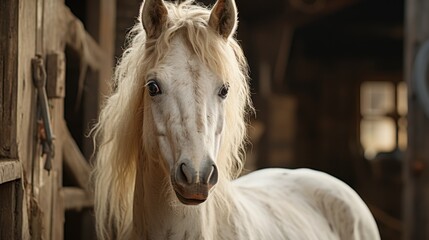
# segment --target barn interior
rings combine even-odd
[[[404,237],[413,227],[405,219],[405,171],[409,130],[407,125],[409,100],[406,79],[406,1],[402,0],[236,0],[239,11],[239,25],[236,37],[242,46],[249,64],[252,98],[256,111],[250,117],[249,134],[251,143],[247,147],[246,164],[244,174],[253,170],[267,167],[310,168],[326,172],[344,181],[359,193],[368,205],[377,222],[382,238],[387,240],[408,239],[425,239]],[[67,44],[64,51],[65,69],[64,117],[73,140],[88,165],[77,167],[65,161],[60,175],[62,185],[70,190],[61,194],[75,197],[76,203],[65,201],[64,229],[58,233],[66,239],[96,239],[92,205],[89,198],[82,197],[78,189],[89,179],[76,174],[76,169],[84,169],[86,174],[91,163],[94,147],[88,132],[96,121],[113,69],[126,45],[125,35],[136,22],[141,0],[106,1],[98,0],[65,1],[65,5],[82,25],[100,49],[95,48],[89,51],[108,51],[107,68],[98,67],[97,60],[82,60],[82,49],[72,44]],[[206,6],[214,5],[214,0],[199,1]],[[45,239],[55,239],[55,233],[50,233]],[[5,189],[0,183],[0,194]]]
[[[249,63],[253,101],[256,109],[256,114],[252,116],[250,131],[251,138],[245,171],[268,167],[309,168],[317,169],[331,174],[346,182],[360,193],[376,216],[383,239],[398,239],[401,234],[402,174],[403,153],[406,148],[406,85],[403,78],[403,56],[404,0],[387,1],[343,0],[290,0],[250,1],[238,0],[239,16],[239,26],[237,34]],[[78,88],[76,81],[67,81],[65,108],[66,118],[73,135],[87,158],[91,156],[92,146],[86,135],[89,126],[94,120],[93,111],[86,110],[93,92],[90,81],[86,80],[80,107],[76,107]],[[135,24],[140,0],[117,1],[116,12],[115,62],[120,57],[125,45],[124,41],[127,31]],[[86,25],[86,16],[90,14],[90,4],[73,1],[65,1],[72,11]],[[74,239],[75,227],[84,211],[66,213],[65,236]],[[77,78],[79,64],[71,64],[67,71],[67,78]],[[78,63],[78,59],[73,59],[73,53],[69,52],[67,62]],[[64,174],[64,183],[68,184],[67,174]],[[209,7],[214,2],[202,1]]]

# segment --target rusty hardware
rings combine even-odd
[[[46,72],[44,66],[42,57],[36,54],[36,57],[32,59],[32,72],[33,82],[38,92],[38,104],[41,115],[41,127],[40,131],[44,134],[40,134],[42,142],[43,149],[42,153],[46,155],[46,161],[44,165],[44,169],[48,171],[52,170],[52,159],[54,156],[54,143],[53,145],[54,136],[52,130],[52,126],[50,120],[48,101],[46,90]]]

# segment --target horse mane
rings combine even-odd
[[[137,163],[146,161],[151,154],[146,144],[152,144],[143,141],[144,89],[144,80],[146,72],[161,62],[167,51],[173,37],[180,35],[188,43],[188,47],[215,73],[225,81],[229,83],[233,94],[229,95],[226,104],[225,126],[217,163],[220,181],[229,181],[239,176],[243,166],[243,151],[246,135],[246,114],[252,108],[248,85],[248,69],[245,57],[237,41],[232,37],[224,39],[206,25],[210,15],[210,11],[200,6],[195,5],[193,1],[186,1],[179,4],[165,2],[168,12],[169,20],[166,28],[157,39],[146,39],[146,34],[140,22],[135,25],[127,37],[128,45],[116,67],[113,79],[113,86],[114,92],[107,100],[100,114],[99,121],[93,130],[97,151],[93,174],[95,193],[95,203],[96,227],[98,235],[101,239],[110,239],[114,236],[125,236],[129,234],[132,228],[133,200]]]

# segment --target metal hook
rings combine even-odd
[[[52,126],[50,120],[49,108],[45,85],[46,85],[46,72],[44,66],[42,57],[40,55],[36,55],[36,57],[32,59],[32,70],[33,80],[34,84],[38,91],[38,96],[39,104],[43,121],[43,125],[45,136],[42,140],[43,148],[43,153],[47,155],[46,160],[44,167],[47,171],[50,171],[52,167],[51,161],[54,153],[54,146],[53,144],[54,136],[52,132]]]

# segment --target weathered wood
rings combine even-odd
[[[17,83],[16,79],[18,71],[18,18],[18,9],[19,0],[5,0],[1,2],[0,13],[0,95],[0,157],[14,159],[18,158],[16,131],[16,111],[15,111],[17,104]]]
[[[20,162],[16,160],[12,161],[1,161],[1,158],[0,161],[0,184],[11,181],[21,178],[22,170],[21,164]]]
[[[63,89],[61,89],[62,72],[64,65],[61,58],[51,58],[50,53],[62,53],[66,44],[78,52],[84,62],[91,68],[98,69],[106,59],[100,47],[84,29],[82,24],[65,6],[62,0],[42,0],[36,1],[2,0],[0,10],[0,190],[0,239],[30,239],[30,229],[32,239],[63,239],[64,208],[62,194],[62,140],[60,132],[63,116]],[[43,169],[44,159],[41,155],[40,141],[39,137],[41,132],[36,123],[37,104],[36,93],[33,85],[30,61],[36,54],[40,54],[47,61],[48,80],[50,97],[60,97],[49,101],[52,123],[54,131],[57,135],[55,142],[55,156],[53,160],[53,170],[49,173]],[[51,79],[61,80],[50,82]],[[20,161],[10,161],[18,158]]]
[[[87,9],[92,9],[94,10],[87,14],[87,28],[89,33],[98,43],[105,55],[105,60],[100,68],[96,71],[89,71],[85,89],[90,89],[91,92],[86,92],[83,102],[84,112],[83,125],[87,133],[94,123],[98,119],[99,109],[106,95],[108,95],[110,91],[110,80],[113,73],[114,61],[115,36],[116,18],[116,0],[94,0],[87,2]],[[86,137],[82,139],[83,147],[82,151],[85,157],[89,159],[92,154],[94,149],[92,139]]]
[[[0,185],[0,239],[14,240],[18,240],[22,239],[22,229],[21,231],[22,223],[22,215],[17,213],[21,212],[22,200],[22,190],[20,181],[13,181]]]
[[[85,29],[81,21],[73,15],[69,8],[63,5],[59,10],[60,12],[60,16],[62,16],[60,25],[65,29],[62,33],[64,35],[61,37],[62,41],[76,51],[80,56],[82,60],[94,69],[99,69],[107,59],[106,60],[106,55],[103,50],[99,46],[95,40],[91,37]]]
[[[100,74],[99,79],[100,79],[99,86],[99,99],[102,101],[109,92],[110,81],[112,74],[114,62],[115,31],[116,21],[116,0],[96,0],[92,1],[88,1],[87,4],[89,9],[94,9],[94,12],[88,13],[87,17],[88,31],[94,38],[99,44],[99,45],[105,54],[105,61],[103,67],[99,73]]]
[[[65,97],[65,59],[64,52],[57,52],[48,54],[46,58],[47,82],[46,89],[48,98],[61,98]]]
[[[88,193],[83,190],[79,188],[73,187],[65,187],[61,190],[64,200],[64,208],[68,210],[80,210],[83,208],[92,207],[93,205],[93,200]]]
[[[418,240],[429,239],[429,208],[428,204],[429,200],[429,121],[416,97],[413,79],[413,66],[416,53],[423,42],[429,39],[429,1],[425,0],[411,0],[405,2],[406,8],[406,16],[405,23],[406,27],[405,38],[405,78],[409,87],[408,110],[408,150],[404,167],[404,188],[404,232],[403,239],[413,239]]]
[[[64,142],[63,151],[64,167],[70,170],[73,175],[76,179],[78,186],[86,190],[89,188],[89,181],[91,169],[87,161],[81,152],[70,133],[65,123],[66,122],[62,122],[62,132],[63,136],[62,137]]]
[[[62,184],[62,140],[60,137],[60,122],[62,121],[64,114],[63,108],[64,104],[62,98],[51,98],[49,101],[49,108],[53,132],[56,137],[54,141],[55,151],[55,155],[52,160],[52,170],[49,172],[44,169],[45,160],[46,156],[41,157],[41,146],[38,141],[42,135],[35,127],[31,135],[27,133],[22,140],[30,142],[30,145],[34,145],[32,164],[25,169],[33,174],[29,180],[31,183],[31,210],[32,238],[37,239],[63,239],[64,210],[62,207],[60,191]],[[36,32],[36,51],[46,60],[49,53],[56,53],[64,51],[64,44],[62,36],[67,29],[63,24],[65,17],[60,10],[64,7],[64,2],[60,0],[38,0],[36,4],[38,22],[36,26],[29,25],[30,29],[21,28],[23,30]],[[30,102],[22,102],[22,108],[27,109],[23,114],[26,115],[34,114],[29,120],[31,124],[35,122],[36,111],[31,112],[32,108],[37,109],[37,107],[31,105],[36,101],[32,98]],[[26,44],[34,40],[34,35],[20,41]],[[24,7],[30,7],[30,1],[25,1]],[[22,62],[29,61],[27,56],[22,58]],[[27,17],[24,15],[19,18],[27,21]],[[34,89],[31,83],[27,88]]]
[[[32,168],[39,158],[35,154],[35,150],[37,142],[36,136],[37,128],[36,116],[37,110],[37,96],[33,83],[31,67],[31,60],[42,48],[40,43],[38,48],[36,45],[41,39],[41,31],[37,23],[42,23],[42,15],[37,16],[37,12],[44,3],[41,1],[19,1],[19,23],[16,29],[19,33],[17,57],[19,62],[17,74],[13,79],[17,84],[17,105],[14,110],[17,117],[16,126],[17,124],[17,142],[19,143],[18,156],[19,162],[22,168],[22,177],[21,184],[25,183],[27,184],[20,189],[24,189],[22,205],[19,212],[15,212],[16,216],[22,216],[22,239],[30,239],[30,229],[32,214],[31,204],[29,200],[31,197],[32,182],[34,172]],[[33,235],[36,240],[36,235]]]

